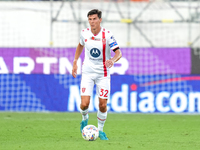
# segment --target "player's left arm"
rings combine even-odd
[[[110,58],[112,59],[106,60],[105,64],[107,66],[105,67],[111,68],[114,64],[114,63],[118,61],[122,56],[121,50],[119,48],[115,50],[114,49],[115,54],[114,57]]]

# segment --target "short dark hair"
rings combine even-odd
[[[92,9],[92,10],[88,12],[87,16],[88,18],[90,14],[91,15],[97,14],[99,19],[101,18],[102,12],[100,10],[96,9]]]

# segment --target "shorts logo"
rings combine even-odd
[[[99,49],[95,48],[92,48],[90,51],[90,55],[95,58],[99,57],[101,53]]]
[[[82,92],[84,93],[86,89],[87,88],[82,88]]]

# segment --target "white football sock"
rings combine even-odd
[[[84,120],[88,119],[88,109],[84,110],[80,109],[80,111],[82,115],[82,120]]]
[[[98,123],[98,129],[99,131],[103,131],[103,129],[107,116],[107,111],[103,113],[103,112],[98,111],[97,115]]]

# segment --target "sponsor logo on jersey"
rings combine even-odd
[[[99,57],[101,53],[99,49],[95,48],[92,48],[90,51],[90,55],[95,58]]]
[[[117,45],[117,44],[118,43],[114,42],[110,44],[110,48],[111,48]]]
[[[92,58],[89,58],[89,59],[94,61],[98,61],[102,62],[103,60],[103,58],[96,59]]]
[[[114,37],[112,35],[111,38],[113,41],[116,41]]]
[[[91,37],[92,40],[95,40],[95,37]]]
[[[91,40],[100,41],[100,38],[97,38],[92,36],[91,39]]]

